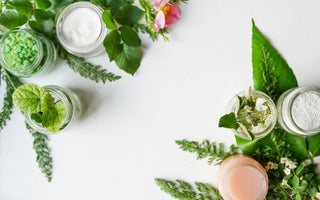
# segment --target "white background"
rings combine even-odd
[[[48,183],[39,169],[35,160],[36,156],[32,147],[32,136],[25,130],[23,116],[16,109],[11,120],[0,136],[0,200],[112,200],[159,200],[172,199],[155,185],[153,178],[182,179],[188,181],[198,181],[216,184],[217,167],[208,165],[206,160],[196,160],[195,155],[180,151],[174,140],[185,138],[198,141],[208,139],[228,145],[235,142],[231,131],[218,128],[218,119],[225,113],[228,102],[237,93],[252,85],[251,48],[251,18],[255,19],[256,24],[272,42],[293,69],[300,85],[320,86],[320,0],[190,0],[187,5],[181,4],[182,15],[180,21],[170,28],[170,42],[158,41],[154,43],[143,35],[144,55],[140,68],[133,78],[118,69],[114,63],[110,64],[106,55],[89,60],[103,65],[109,70],[122,75],[122,79],[114,83],[98,84],[80,77],[60,61],[52,72],[47,77],[26,80],[41,85],[55,84],[73,89],[80,97],[83,104],[83,114],[81,120],[72,129],[61,134],[50,137],[54,166],[52,183]],[[1,98],[5,89],[1,88]]]

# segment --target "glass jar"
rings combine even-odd
[[[44,86],[44,89],[51,94],[54,99],[55,99],[55,103],[61,102],[65,105],[67,109],[65,114],[65,118],[62,124],[58,133],[60,133],[64,130],[71,127],[79,118],[81,114],[81,104],[79,99],[77,95],[72,91],[68,89],[53,85],[47,85],[49,86]],[[56,133],[52,133],[42,126],[42,124],[38,123],[31,119],[31,113],[24,112],[25,119],[26,121],[34,130],[44,134],[58,134]]]
[[[279,98],[277,102],[278,116],[278,121],[282,128],[284,128],[288,132],[294,134],[305,136],[313,135],[320,132],[320,90],[316,88],[312,87],[298,87],[296,88],[290,89],[283,93]]]
[[[103,41],[107,33],[107,30],[102,18],[103,9],[88,2],[78,2],[72,4],[68,6],[60,13],[56,23],[56,29],[57,37],[61,45],[69,52],[75,55],[82,57],[90,57],[98,55],[104,51]]]
[[[264,200],[267,194],[268,190],[268,177],[266,172],[262,165],[251,157],[240,155],[236,155],[230,157],[223,161],[219,168],[218,173],[218,188],[221,195],[225,200],[232,200],[236,199],[247,200]]]
[[[43,75],[49,72],[53,67],[56,61],[57,53],[54,45],[52,41],[46,37],[40,34],[32,32],[33,31],[22,29],[7,32],[2,38],[0,42],[0,62],[3,67],[10,72],[15,75],[21,77],[29,77],[34,76]]]
[[[265,103],[270,110],[269,118],[265,119],[265,121],[264,125],[260,128],[256,128],[250,132],[254,135],[254,139],[258,139],[263,137],[269,134],[273,129],[277,121],[277,112],[276,107],[274,103],[270,97],[264,93],[256,90],[253,90],[249,89],[250,93],[250,96],[255,99],[262,98],[265,102]],[[248,91],[243,91],[239,93],[230,101],[229,108],[228,110],[230,114],[232,111],[236,116],[238,121],[238,114],[240,107],[239,97],[243,97],[248,96]],[[246,131],[244,131],[240,126],[237,130],[233,129],[232,129],[235,134],[236,135],[244,139],[251,140],[251,139]]]

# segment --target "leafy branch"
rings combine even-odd
[[[118,76],[110,72],[109,71],[108,73],[106,69],[101,69],[101,66],[97,65],[94,65],[88,62],[87,62],[82,58],[74,55],[68,52],[61,47],[60,56],[64,58],[69,67],[74,71],[79,73],[82,77],[88,78],[96,82],[103,81],[101,82],[106,83],[107,80],[111,82],[115,81],[121,78],[121,76]]]
[[[194,189],[192,185],[184,181],[180,180],[176,180],[176,182],[162,179],[155,179],[156,184],[160,187],[161,190],[167,193],[173,197],[174,198],[181,200],[223,200],[218,190],[210,185],[210,184],[195,182],[196,189]]]
[[[207,140],[204,141],[200,143],[195,141],[179,140],[176,141],[176,142],[181,150],[186,151],[192,153],[196,153],[197,155],[197,159],[209,158],[208,159],[208,163],[211,164],[214,162],[215,165],[218,165],[230,156],[239,154],[238,147],[234,146],[236,145],[231,145],[228,152],[225,151],[225,145],[221,143],[218,145],[214,143],[211,143]]]
[[[34,139],[33,144],[33,148],[35,151],[37,155],[36,160],[38,163],[39,168],[40,168],[42,173],[47,177],[48,182],[51,182],[52,178],[52,166],[53,160],[50,154],[50,152],[51,152],[49,147],[48,144],[49,139],[48,136],[41,133],[34,131],[26,122],[26,127],[32,135]]]

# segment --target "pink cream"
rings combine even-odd
[[[266,172],[262,166],[255,160],[251,158],[246,156],[237,155],[229,158],[224,161],[221,165],[219,169],[218,176],[218,180],[219,190],[222,196],[226,200],[263,200],[266,196],[268,189],[268,180]]]

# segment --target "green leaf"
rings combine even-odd
[[[11,0],[8,2],[8,6],[9,5],[19,12],[20,13],[26,16],[29,16],[33,9],[33,6],[30,0]]]
[[[52,4],[49,0],[35,0],[36,4],[38,8],[44,10],[50,7]]]
[[[118,31],[116,30],[112,31],[105,37],[105,38],[103,43],[110,60],[110,62],[114,60],[119,56],[123,49],[123,47],[121,43],[121,37]]]
[[[29,23],[28,23],[31,28],[32,29],[37,32],[42,32],[40,33],[44,32],[44,28],[41,22],[37,21],[29,21]]]
[[[50,93],[47,93],[41,105],[41,111],[43,112],[42,117],[42,123],[44,127],[48,130],[53,133],[55,133],[59,131],[62,124],[65,118],[65,113],[67,109],[65,105],[61,102],[56,103],[56,105],[54,105],[54,99]]]
[[[37,10],[34,10],[34,15],[36,19],[36,20],[41,21],[48,20],[52,18],[53,16],[54,18],[54,14],[52,12],[39,9],[35,9]]]
[[[230,113],[228,114],[227,114],[221,117],[219,121],[219,127],[229,128],[237,130],[239,127],[239,125],[237,121],[235,113]]]
[[[271,139],[270,134],[260,139],[254,140],[248,140],[241,138],[237,136],[235,136],[237,144],[244,154],[249,155],[254,155],[257,149],[261,146],[267,145],[271,145],[273,144]]]
[[[124,25],[125,26],[121,26],[119,30],[120,30],[121,34],[121,39],[122,37],[123,42],[130,46],[137,47],[141,46],[141,41],[138,35],[130,26]]]
[[[131,4],[135,1],[131,0],[89,0],[94,4],[104,8],[109,9],[111,10],[113,14],[117,11],[119,10],[119,8],[123,7],[128,4]]]
[[[104,22],[105,23],[107,28],[113,30],[117,29],[117,27],[114,22],[113,19],[113,18],[112,14],[110,10],[105,10],[102,15],[102,18]]]
[[[13,94],[13,102],[16,107],[21,110],[25,112],[32,113],[37,113],[41,111],[41,103],[44,98],[46,94],[46,91],[41,87],[37,85],[33,84],[26,84],[17,88]]]
[[[252,55],[253,73],[253,77],[254,85],[255,89],[264,92],[270,96],[274,101],[285,91],[291,88],[298,86],[296,78],[292,70],[283,58],[271,44],[264,36],[255,25],[253,20],[252,35]]]
[[[38,123],[42,123],[42,114],[38,113],[32,113],[31,115],[31,119]]]
[[[114,16],[114,17],[119,24],[124,25],[128,25],[132,26],[138,22],[142,17],[144,13],[142,10],[135,6],[129,5],[127,5],[122,8],[118,10]]]
[[[286,143],[289,144],[290,144],[289,150],[293,153],[295,157],[299,158],[301,160],[305,160],[309,158],[308,149],[307,151],[307,146],[306,142],[304,138],[300,136],[291,134],[290,133],[286,133]]]
[[[317,134],[312,136],[310,136],[306,138],[308,145],[308,149],[313,157],[315,157],[320,156],[320,133]]]
[[[294,176],[293,176],[292,180],[292,184],[295,189],[297,189],[299,185],[299,179],[296,175]]]
[[[115,61],[119,68],[123,70],[132,75],[134,75],[138,68],[139,68],[141,60],[141,55],[138,48],[131,47],[125,44],[123,46],[123,50],[120,54],[115,60]]]
[[[14,11],[5,11],[0,14],[0,24],[1,24],[7,28],[11,30],[15,29],[15,28],[24,24],[27,22],[27,17],[25,15],[18,13]]]

